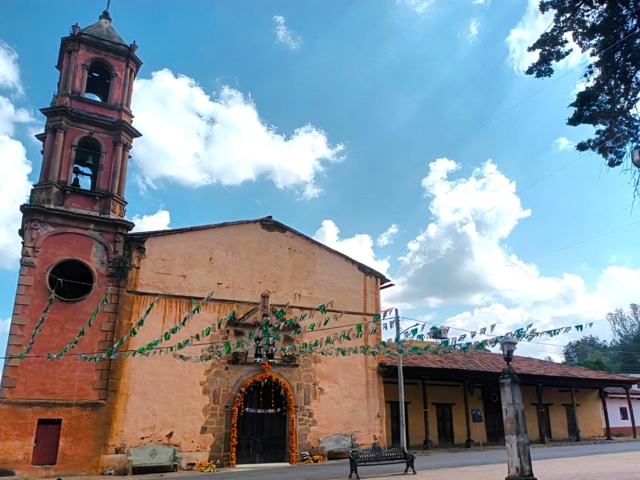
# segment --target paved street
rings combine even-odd
[[[534,472],[539,480],[556,479],[615,479],[640,478],[640,442],[625,443],[605,445],[587,445],[560,447],[536,448],[531,449],[534,464]],[[416,458],[416,469],[420,475],[411,478],[448,479],[498,479],[506,477],[506,453],[503,449],[483,452],[440,453]],[[226,478],[292,480],[296,479],[315,480],[327,480],[347,478],[349,470],[348,461],[342,460],[313,465],[304,465],[268,468],[259,468],[224,470],[212,475],[202,474],[197,477],[203,480],[215,480],[215,478]],[[390,465],[385,466],[362,468],[360,472],[362,477],[373,477],[403,472],[402,465]],[[172,479],[192,477],[193,474],[178,474],[171,475]],[[577,473],[557,473],[568,468]],[[623,475],[621,468],[627,470]],[[566,461],[574,457],[575,461]],[[639,472],[634,477],[632,472]]]
[[[617,480],[640,479],[640,470],[638,466],[640,459],[640,452],[634,452],[551,459],[547,460],[538,460],[534,462],[534,473],[538,480],[592,480],[613,479]],[[417,480],[427,479],[432,480],[464,480],[468,479],[481,480],[490,480],[503,479],[507,474],[505,465],[483,465],[481,466],[442,469],[434,470],[423,470],[413,477]],[[378,480],[395,478],[395,476],[371,477],[367,480]]]

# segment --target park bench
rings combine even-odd
[[[128,449],[127,466],[128,475],[132,475],[134,468],[147,468],[166,467],[176,471],[181,460],[175,447],[160,445],[150,445]]]
[[[416,455],[401,448],[399,449],[394,449],[374,451],[367,451],[353,450],[349,451],[350,469],[349,479],[355,473],[357,479],[360,479],[358,472],[358,466],[384,465],[391,464],[405,464],[406,466],[404,473],[406,474],[410,467],[415,475],[414,463]]]

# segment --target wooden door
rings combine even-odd
[[[454,437],[452,413],[452,406],[445,404],[436,404],[436,413],[438,434],[439,447],[454,446]]]
[[[570,439],[576,439],[577,435],[577,427],[576,423],[575,412],[572,405],[565,405],[567,420],[568,431],[568,435]]]
[[[544,406],[544,411],[546,430],[546,435],[548,439],[552,439],[551,427],[550,418],[549,405],[547,404],[545,405]]]
[[[401,447],[400,436],[400,419],[399,402],[395,401],[389,401],[390,409],[391,421],[392,443],[392,447],[397,448]],[[405,415],[406,437],[406,442],[407,448],[409,445],[409,427],[408,406],[410,402],[405,402]]]
[[[502,405],[499,390],[497,386],[489,385],[483,385],[482,390],[482,394],[485,417],[485,426],[487,438],[487,443],[504,444],[504,427],[502,409]]]
[[[258,382],[247,390],[238,423],[237,464],[273,463],[285,461],[286,449],[287,419],[286,403],[281,387],[274,382],[268,381],[264,383]]]
[[[40,419],[37,424],[31,464],[41,466],[57,464],[57,458],[61,426],[61,419]]]

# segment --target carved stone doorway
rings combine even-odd
[[[284,379],[268,372],[270,365],[262,365],[266,372],[251,378],[244,382],[237,393],[232,409],[230,451],[230,467],[240,464],[287,462],[287,454],[289,463],[295,464],[297,458],[296,407],[292,389]]]

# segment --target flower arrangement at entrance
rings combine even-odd
[[[287,382],[282,378],[269,372],[271,366],[267,364],[263,364],[264,373],[255,376],[245,381],[241,386],[236,395],[234,403],[232,407],[231,428],[230,449],[229,462],[231,467],[235,467],[237,463],[238,425],[239,416],[244,409],[244,400],[246,392],[253,385],[268,380],[280,385],[284,392],[289,413],[288,426],[289,452],[289,464],[296,464],[297,460],[297,443],[296,420],[297,413],[293,391]]]
[[[201,472],[209,473],[213,473],[216,472],[216,467],[215,463],[207,461],[203,461],[196,467],[196,471]]]

